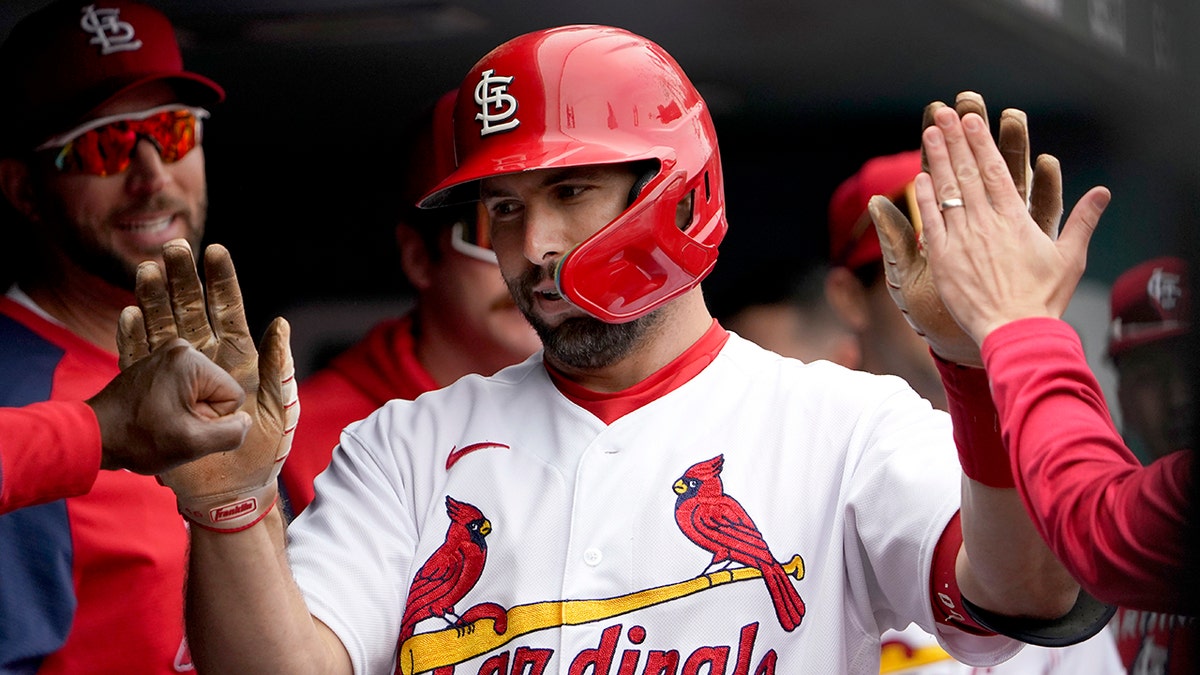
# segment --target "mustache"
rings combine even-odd
[[[542,266],[525,269],[516,277],[506,281],[511,295],[519,307],[531,307],[535,287],[547,280],[552,279],[550,268]]]
[[[135,217],[145,213],[154,213],[165,212],[184,213],[187,218],[191,216],[190,210],[185,202],[160,193],[151,195],[137,203],[120,210],[114,215],[125,218]]]
[[[552,278],[550,268],[543,266],[539,266],[530,268],[521,273],[518,279],[520,287],[531,292],[536,285],[544,281]]]

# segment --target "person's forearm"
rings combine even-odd
[[[263,520],[246,530],[232,534],[212,532],[193,525],[187,593],[187,619],[189,643],[198,671],[208,674],[235,673],[276,673],[287,675],[351,673],[350,664],[344,650],[329,629],[311,617],[300,592],[292,578],[285,557],[283,523],[279,508],[275,508]]]
[[[0,408],[0,514],[24,507],[84,494],[90,490],[100,469],[101,457],[101,438],[99,426],[91,409],[83,401],[49,401],[31,404],[20,408]]]
[[[948,407],[954,427],[954,436],[964,474],[961,509],[963,544],[957,566],[959,588],[964,597],[978,606],[999,614],[1055,619],[1071,610],[1078,593],[1078,587],[1041,539],[1025,512],[1013,482],[1008,456],[1002,441],[986,376],[982,369],[958,366],[938,359],[938,366],[947,394]]]
[[[963,597],[983,608],[999,614],[1050,619],[1065,615],[1075,602],[1080,588],[1042,540],[1027,515],[1016,490],[990,487],[964,477],[962,491],[962,513],[963,547],[958,559],[957,576]]]
[[[1029,320],[997,330],[984,345],[1002,430],[1011,454],[1018,488],[1040,533],[1085,588],[1099,599],[1123,605],[1163,611],[1179,611],[1178,583],[1183,571],[1184,513],[1187,506],[1191,451],[1178,452],[1148,467],[1141,467],[1114,427],[1099,387],[1090,370],[1076,334],[1065,323],[1049,320]]]

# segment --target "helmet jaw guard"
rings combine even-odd
[[[434,206],[464,198],[457,191],[487,177],[531,170],[656,160],[657,170],[621,215],[563,256],[555,265],[555,280],[561,295],[588,313],[611,324],[641,317],[698,285],[715,265],[718,245],[727,229],[724,207],[723,182],[715,131],[705,104],[676,62],[660,46],[624,30],[601,26],[570,26],[526,34],[499,46],[474,66],[460,88],[455,113],[458,168],[423,199],[421,206]],[[691,194],[691,219],[677,223],[677,205]]]
[[[702,185],[698,188],[681,172],[666,172],[660,169],[629,207],[616,219],[563,256],[555,267],[555,281],[560,293],[586,312],[606,322],[621,323],[640,317],[693,288],[712,270],[717,258],[717,246],[726,229],[723,206],[713,204],[710,193],[706,195]],[[691,218],[681,226],[677,221],[677,206],[690,192],[694,194]]]

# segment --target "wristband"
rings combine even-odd
[[[970,479],[993,488],[1015,488],[1015,483],[1007,451],[1000,433],[998,415],[991,393],[986,372],[983,368],[965,366],[944,360],[931,350],[946,392],[949,412],[953,423],[953,435],[963,473]]]
[[[233,533],[248,529],[263,519],[274,506],[278,498],[278,484],[273,480],[267,484],[255,489],[234,494],[227,494],[177,501],[179,512],[192,523],[206,530],[222,533]]]

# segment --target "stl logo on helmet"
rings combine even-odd
[[[80,26],[83,30],[95,36],[89,40],[90,44],[100,45],[102,54],[107,55],[115,52],[137,50],[142,46],[142,41],[134,39],[134,28],[130,23],[119,20],[120,9],[96,9],[95,5],[87,5],[82,10]]]
[[[480,136],[512,129],[519,125],[520,121],[515,116],[518,107],[516,98],[506,92],[514,77],[494,76],[494,70],[489,69],[482,72],[480,81],[474,89],[474,100],[482,111],[474,116],[481,124]]]

